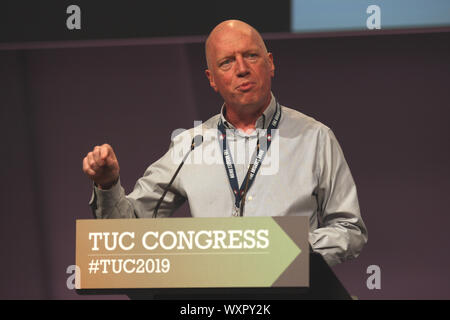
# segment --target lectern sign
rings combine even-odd
[[[166,288],[249,287],[304,287],[309,285],[308,217],[231,217],[229,218],[177,218],[141,219],[77,220],[76,241],[76,263],[78,267],[77,278],[78,289],[121,288]]]

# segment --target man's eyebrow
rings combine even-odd
[[[252,53],[256,52],[257,54],[259,50],[258,49],[260,48],[254,47],[256,48],[251,48],[242,52],[240,52],[244,55],[252,52]],[[225,59],[233,58],[235,57],[235,53],[230,53],[232,54],[225,55],[217,59],[217,61],[221,61]]]

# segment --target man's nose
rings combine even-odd
[[[237,76],[240,77],[245,77],[248,73],[249,75],[249,69],[246,61],[245,60],[242,56],[238,56],[237,58],[236,56],[236,68]]]

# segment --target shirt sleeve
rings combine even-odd
[[[173,160],[172,154],[173,142],[165,155],[147,168],[143,176],[137,181],[133,191],[129,195],[125,195],[125,192],[120,183],[120,179],[114,186],[107,190],[101,190],[94,185],[93,194],[90,203],[91,208],[95,217],[100,219],[115,218],[152,218],[154,210],[167,185],[168,185],[179,164]],[[166,217],[171,215],[177,208],[181,206],[186,199],[183,191],[180,187],[178,179],[175,179],[164,198],[158,210],[158,217]]]
[[[331,130],[327,128],[327,130],[321,132],[322,136],[318,154],[318,186],[315,191],[318,205],[318,228],[314,230],[310,233],[310,240],[313,250],[321,254],[329,265],[334,265],[343,261],[357,257],[368,240],[368,233],[361,216],[356,187],[349,168],[342,151],[336,138]]]

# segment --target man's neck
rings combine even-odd
[[[249,110],[244,111],[242,107],[238,108],[234,108],[230,106],[225,105],[226,110],[225,117],[234,127],[243,131],[246,133],[252,133],[256,128],[256,123],[259,118],[269,106],[271,100],[260,107],[256,107]]]

